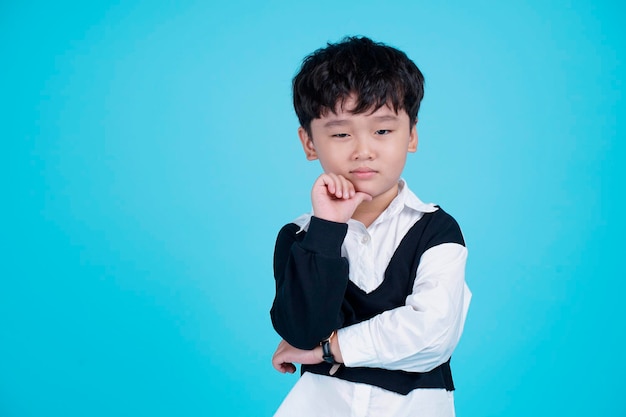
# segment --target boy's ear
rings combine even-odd
[[[417,121],[416,124],[411,128],[410,132],[410,136],[409,140],[408,149],[407,151],[412,153],[416,152],[418,144]]]
[[[318,159],[317,153],[314,146],[313,142],[306,131],[303,127],[298,127],[298,134],[301,142],[307,159],[310,161]]]

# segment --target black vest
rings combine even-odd
[[[455,220],[441,209],[431,213],[425,213],[422,218],[413,225],[403,238],[391,259],[386,270],[384,279],[378,288],[367,294],[351,281],[349,281],[342,307],[344,319],[344,327],[367,320],[383,312],[405,305],[405,298],[412,293],[417,270],[422,254],[430,248],[442,243],[452,243],[465,244],[459,228]],[[449,391],[454,390],[449,360],[430,371],[423,373],[365,367],[349,367],[341,366],[333,376],[344,380],[372,385],[405,395],[417,388],[444,388]],[[331,366],[328,362],[314,365],[302,365],[301,372],[310,372],[328,376]]]

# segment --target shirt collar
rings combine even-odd
[[[386,221],[388,219],[398,215],[402,211],[406,208],[417,212],[426,213],[432,212],[437,210],[437,207],[433,204],[423,203],[409,188],[405,180],[401,178],[399,181],[398,194],[389,205],[374,222],[372,226]]]
[[[418,212],[426,213],[435,212],[438,208],[435,204],[431,203],[425,203],[420,200],[409,188],[404,179],[400,179],[399,186],[399,191],[398,195],[390,205],[390,208],[393,203],[400,198],[403,198],[403,205]]]

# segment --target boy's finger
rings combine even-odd
[[[372,200],[372,196],[366,193],[362,192],[357,192],[356,191],[354,199],[355,198],[357,202],[357,204],[359,204],[364,201],[370,201]]]
[[[335,174],[322,174],[321,180],[322,178],[323,183],[326,187],[329,194],[333,195],[335,194],[337,189],[336,184],[336,179],[334,175]]]
[[[352,197],[352,193],[353,187],[352,183],[344,177],[340,176],[343,192],[343,197],[344,199],[348,199]]]
[[[337,198],[345,198],[344,183],[344,179],[342,176],[338,175],[339,176],[336,176],[337,183],[337,187],[338,189],[335,195]]]
[[[333,179],[335,183],[335,190],[334,194],[336,198],[341,198],[345,195],[342,176],[334,174],[331,174]]]
[[[355,196],[356,192],[356,191],[352,182],[346,179],[347,184],[348,188],[349,198],[353,198]]]

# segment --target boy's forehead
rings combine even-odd
[[[348,114],[363,114],[368,115],[380,112],[390,112],[397,113],[394,109],[392,103],[388,102],[378,107],[374,105],[362,110],[357,108],[359,104],[358,96],[351,95],[337,99],[334,108],[325,107],[321,113],[320,117],[323,118],[335,115]]]

